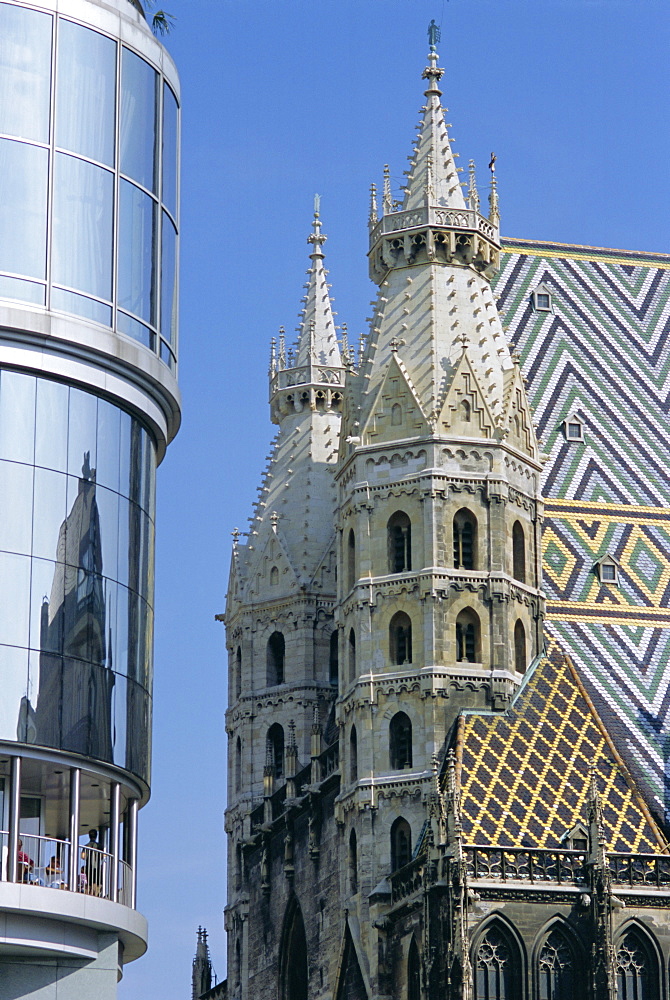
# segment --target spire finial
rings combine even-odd
[[[496,154],[492,152],[489,167],[491,174],[491,189],[489,197],[490,212],[489,213],[489,220],[498,228],[500,221],[496,171],[496,162],[497,158]]]
[[[476,184],[476,175],[475,162],[472,158],[469,162],[469,175],[468,194],[469,208],[475,212],[479,212],[480,202]]]
[[[391,192],[390,169],[388,164],[384,164],[383,197],[383,214],[387,215],[391,213],[393,209]]]
[[[283,370],[286,366],[286,357],[285,334],[285,330],[282,325],[279,329],[278,361],[279,370]]]
[[[438,87],[438,83],[445,71],[437,66],[438,55],[437,53],[436,44],[440,41],[441,35],[440,29],[432,18],[428,30],[429,49],[428,58],[429,64],[425,69],[422,76],[429,81],[428,89],[425,96],[441,96],[441,92]]]
[[[231,534],[233,538],[233,543],[234,547],[237,547],[240,535],[240,532],[238,528],[234,528]]]
[[[314,207],[313,230],[307,240],[314,248],[311,257],[323,257],[322,246],[326,242],[327,237],[321,233],[320,208],[320,195],[315,193],[314,200]]]

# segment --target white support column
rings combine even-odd
[[[79,871],[79,835],[80,813],[80,781],[81,773],[78,768],[70,768],[70,785],[69,804],[70,820],[69,839],[70,845],[68,863],[68,883],[72,892],[77,890]]]
[[[128,826],[128,862],[131,869],[131,894],[130,905],[134,910],[136,907],[137,871],[137,848],[138,826],[138,817],[139,801],[136,799],[131,799],[128,804],[127,820]]]
[[[11,758],[10,791],[9,807],[8,870],[7,877],[10,882],[18,882],[18,853],[20,805],[21,771],[22,760],[19,756]]]
[[[119,835],[120,813],[120,786],[118,782],[112,782],[110,792],[110,841],[109,848],[112,859],[111,880],[110,889],[111,899],[117,902],[119,875],[119,850],[120,840]]]

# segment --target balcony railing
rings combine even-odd
[[[588,883],[590,862],[584,852],[569,850],[533,850],[470,845],[463,849],[467,878],[472,881],[504,882],[519,881],[528,883],[583,886]],[[630,854],[607,854],[607,860],[613,885],[670,892],[670,855]],[[419,856],[390,876],[392,899],[394,904],[411,896],[422,887],[427,862],[425,857]],[[454,858],[444,857],[442,865],[441,878],[448,879]]]
[[[103,850],[75,845],[77,878],[75,886],[69,885],[70,856],[71,846],[69,841],[43,836],[21,834],[18,854],[18,880],[21,884],[39,886],[96,896],[130,906],[132,893],[132,871],[130,865],[122,860],[118,860],[117,889],[113,889],[113,856]],[[9,835],[7,831],[0,831],[0,851],[2,862],[0,869],[0,881],[8,881],[8,853]]]

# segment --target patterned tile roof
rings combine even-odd
[[[637,777],[654,812],[670,821],[668,765],[670,741],[670,495],[670,256],[509,240],[494,287],[509,336],[520,352],[530,400],[549,460],[545,468],[544,584],[547,595],[547,630],[569,654],[618,749]],[[596,561],[608,554],[619,563],[619,586],[602,585],[595,571]],[[541,283],[551,289],[552,309],[548,312],[533,309],[532,293]],[[567,441],[562,423],[573,414],[583,422],[584,441]]]
[[[552,643],[548,655],[530,672],[509,710],[502,714],[462,714],[459,724],[456,753],[464,840],[469,843],[515,847],[555,848],[562,846],[562,837],[578,823],[588,824],[587,801],[591,769],[594,765],[601,800],[607,848],[615,852],[656,852],[664,845],[661,835],[595,711],[575,669],[556,643]]]

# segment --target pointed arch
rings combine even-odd
[[[562,917],[557,917],[546,926],[540,935],[535,950],[535,968],[538,1000],[583,1000],[584,995],[582,971],[586,960],[582,947],[575,934]]]
[[[351,782],[357,781],[358,777],[358,756],[357,733],[356,726],[352,725],[350,733],[349,744],[349,777]]]
[[[660,1000],[660,966],[658,945],[649,930],[636,921],[631,921],[622,927],[614,943],[617,984],[617,1000]]]
[[[242,750],[241,737],[238,735],[236,742],[235,761],[235,791],[239,792],[241,788],[242,774]]]
[[[389,744],[390,766],[392,770],[399,770],[412,766],[412,724],[408,715],[402,710],[393,715],[389,725]]]
[[[356,543],[354,530],[351,528],[348,533],[347,548],[347,592],[354,588],[356,580]]]
[[[516,520],[513,525],[512,534],[512,547],[513,577],[522,583],[526,583],[526,556],[525,533],[520,521]]]
[[[283,777],[284,771],[284,731],[282,726],[278,723],[274,723],[269,729],[267,735],[267,742],[269,750],[269,755],[274,767],[275,777],[276,779]]]
[[[280,949],[279,973],[280,977],[280,1000],[307,1000],[308,996],[309,973],[307,957],[307,945],[304,922],[300,905],[294,894],[288,903],[284,920]]]
[[[402,817],[398,817],[391,826],[390,836],[391,848],[391,870],[395,871],[407,864],[411,861],[412,843],[411,828],[409,822]]]
[[[462,508],[453,516],[453,553],[454,569],[477,570],[477,519],[474,513],[467,508]]]
[[[527,654],[526,633],[525,628],[521,619],[517,619],[514,628],[514,667],[517,673],[525,673],[527,665]]]
[[[284,683],[285,669],[285,641],[283,633],[275,630],[269,638],[267,646],[267,686],[273,686]]]
[[[484,924],[473,945],[472,962],[474,985],[474,1000],[521,1000],[523,978],[522,951],[517,935],[509,923],[496,913]]]
[[[356,656],[356,636],[353,628],[350,628],[348,643],[349,677],[350,684],[356,680],[357,673]]]
[[[242,680],[242,654],[241,647],[238,644],[235,657],[235,697],[239,698],[241,694]]]
[[[406,663],[412,663],[412,625],[410,617],[404,611],[398,611],[393,616],[389,624],[389,650],[391,665],[402,665]]]
[[[348,852],[349,882],[349,887],[351,894],[356,894],[358,890],[358,864],[357,839],[355,830],[352,828],[350,832]]]
[[[339,634],[337,629],[330,634],[329,647],[329,681],[331,685],[337,687],[339,680]]]
[[[411,522],[409,516],[403,511],[396,511],[389,519],[387,523],[388,557],[388,571],[392,574],[411,571]]]
[[[479,617],[473,608],[465,608],[457,615],[455,628],[456,648],[456,661],[475,662],[482,662],[481,643],[481,627]]]
[[[419,950],[415,937],[412,937],[409,948],[407,963],[407,996],[408,1000],[420,1000],[421,996],[421,966]]]

